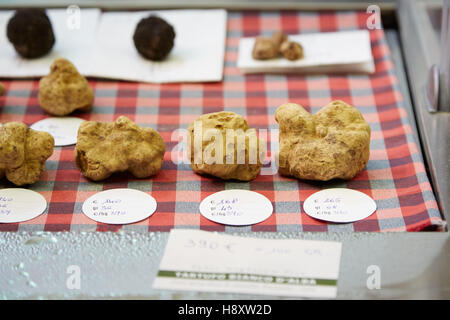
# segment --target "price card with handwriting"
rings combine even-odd
[[[172,229],[165,250],[153,287],[158,289],[200,291],[238,293],[277,296],[328,298],[336,297],[341,251],[341,243],[337,242],[288,239],[276,240],[268,239],[240,237],[197,230],[177,229]]]
[[[205,198],[200,205],[200,213],[206,218],[215,222],[227,225],[239,226],[255,224],[263,221],[270,217],[273,212],[273,207],[271,202],[264,196],[256,192],[245,190],[235,189],[217,192]]]
[[[316,219],[340,223],[345,223],[357,221],[367,218],[375,212],[376,208],[376,204],[374,200],[365,194],[355,190],[343,188],[331,188],[319,191],[313,194],[305,200],[303,207],[306,214]]]
[[[0,190],[0,223],[16,223],[30,220],[42,214],[46,209],[47,203],[44,197],[40,194],[31,190],[19,188],[7,188]]]
[[[108,224],[128,224],[137,222],[145,219],[152,215],[155,211],[157,206],[156,200],[148,194],[138,190],[122,188],[118,188],[100,192],[87,199],[83,204],[82,209],[83,213],[93,220]]]
[[[31,124],[31,128],[38,131],[44,131],[50,133],[53,137],[55,141],[55,146],[66,146],[76,144],[77,138],[78,129],[80,125],[84,120],[79,118],[73,117],[50,117],[37,122],[32,125]]]

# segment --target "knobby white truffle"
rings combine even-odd
[[[351,179],[364,169],[369,159],[370,135],[371,131],[368,124],[357,109],[342,101],[333,101],[313,115],[306,111],[302,106],[292,103],[283,104],[276,110],[276,121],[280,124],[279,146],[279,173],[288,176],[293,176],[300,179],[327,181],[334,178]]]
[[[190,154],[191,167],[196,173],[211,175],[225,180],[232,179],[244,181],[248,181],[254,179],[259,173],[262,166],[261,160],[265,154],[265,149],[264,142],[257,137],[256,130],[250,128],[246,120],[241,116],[235,113],[222,111],[222,112],[211,113],[202,115],[193,123],[188,128],[190,148],[191,156]]]
[[[39,83],[39,93],[38,97],[41,107],[47,112],[56,116],[64,116],[70,114],[76,110],[81,111],[90,111],[92,107],[94,99],[94,95],[93,91],[85,77],[82,76],[71,62],[62,58],[54,61],[50,69],[50,74],[42,78]]]
[[[52,155],[54,146],[54,140],[52,136],[45,132],[36,131],[27,127],[25,124],[17,122],[10,122],[0,126],[0,179],[4,176],[11,182],[18,186],[35,183],[39,180],[45,169],[45,161]]]
[[[159,133],[151,128],[141,128],[125,116],[121,116],[114,123],[106,123],[91,121],[83,122],[80,126],[78,132],[77,142],[75,150],[75,161],[77,166],[85,177],[95,181],[104,180],[114,173],[128,171],[138,178],[143,178],[155,175],[161,168],[165,150],[165,145],[163,140]]]

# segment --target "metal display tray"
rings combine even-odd
[[[0,275],[0,298],[17,299],[55,298],[72,299],[85,298],[201,299],[243,299],[278,298],[231,294],[159,291],[151,288],[169,233],[156,233],[140,234],[100,232],[83,234],[71,232],[44,234],[16,232],[2,234],[0,240]],[[376,233],[318,233],[252,233],[244,236],[271,238],[288,238],[341,241],[343,245],[338,290],[338,299],[450,299],[450,238],[448,232]],[[438,60],[438,40],[435,35],[423,1],[400,1],[377,1],[380,6],[387,38],[402,92],[417,142],[421,142],[423,154],[441,211],[448,222],[450,215],[450,196],[448,187],[450,179],[449,152],[450,114],[429,114],[424,105],[424,86],[429,67]],[[295,9],[308,10],[365,9],[372,3],[357,1],[317,1],[313,2],[293,1],[175,1],[116,0],[107,2],[83,0],[77,2],[81,6],[98,7],[109,10],[171,8],[205,8],[220,7],[232,10],[251,9]],[[13,1],[6,0],[0,3],[1,9],[29,6],[56,7],[65,7],[73,3],[65,0],[50,0],[37,2],[30,0]],[[70,265],[78,265],[83,271],[83,284],[79,290],[68,290],[65,284],[67,277],[66,268]],[[368,268],[373,265],[379,266],[381,273],[381,288],[372,290],[367,287]],[[24,265],[30,277],[45,279],[45,285],[33,286],[24,278],[21,269]],[[438,6],[440,2],[432,1],[432,5]]]

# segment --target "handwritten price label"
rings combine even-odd
[[[77,139],[78,128],[84,120],[79,118],[71,117],[62,117],[60,118],[48,118],[37,122],[32,125],[31,128],[38,131],[42,131],[47,132],[52,135],[55,141],[55,146],[65,146],[72,145],[76,143]]]
[[[18,188],[0,189],[0,223],[16,223],[30,220],[38,216],[44,212],[47,206],[47,203],[44,197],[38,193],[31,190]]]
[[[375,212],[376,208],[376,204],[375,201],[365,194],[356,190],[341,188],[332,188],[319,191],[307,198],[303,206],[305,212],[310,216],[317,219],[326,221],[342,223],[358,221],[366,218]]]
[[[210,220],[221,224],[238,226],[255,224],[263,221],[270,217],[273,211],[273,207],[271,203],[267,198],[260,194],[252,191],[235,189],[237,190],[229,190],[221,191],[209,196],[202,201],[200,205],[200,213],[206,218]]]
[[[132,189],[121,189],[113,189],[101,192],[94,195],[89,198],[84,202],[82,207],[83,213],[93,220],[108,224],[127,224],[137,222],[145,219],[152,215],[155,211],[157,206],[156,200],[151,196],[141,191]]]

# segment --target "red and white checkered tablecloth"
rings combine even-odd
[[[372,75],[321,75],[315,76],[293,75],[243,75],[236,66],[238,43],[241,37],[268,34],[280,29],[289,34],[324,32],[365,28],[367,15],[362,12],[323,12],[319,13],[291,11],[261,12],[229,12],[223,82],[213,83],[149,84],[90,80],[96,96],[92,112],[77,115],[87,120],[112,121],[124,114],[142,126],[150,126],[159,131],[166,142],[167,150],[162,170],[153,178],[137,179],[128,174],[116,174],[104,182],[96,183],[89,181],[80,174],[73,160],[73,146],[58,148],[47,162],[47,170],[40,181],[30,187],[44,196],[50,204],[46,213],[30,221],[17,224],[0,224],[0,231],[100,231],[129,230],[141,232],[154,231],[168,231],[172,228],[190,228],[214,231],[411,231],[442,229],[444,223],[439,212],[403,103],[389,50],[383,30],[370,30],[371,42],[377,71]],[[314,113],[335,98],[343,100],[357,107],[371,126],[371,155],[367,168],[352,180],[323,183],[306,182],[278,175],[261,175],[251,182],[227,182],[197,175],[185,164],[176,165],[171,160],[171,149],[179,142],[172,137],[172,132],[179,128],[185,128],[201,114],[223,110],[233,111],[246,117],[250,126],[260,129],[278,128],[274,115],[277,106],[289,101],[301,104]],[[137,188],[151,194],[158,202],[157,212],[149,218],[136,224],[120,226],[96,223],[81,213],[82,201],[99,191],[119,187]],[[214,223],[201,216],[198,209],[200,201],[214,192],[233,188],[242,188],[260,192],[273,202],[274,213],[268,220],[252,226],[230,227]],[[322,188],[331,186],[347,187],[366,193],[376,201],[378,208],[375,214],[359,222],[344,224],[325,223],[307,216],[302,209],[303,202],[308,196]],[[0,98],[0,122],[22,121],[29,125],[47,117],[38,104],[38,80],[26,81],[3,81],[7,89],[7,96]],[[5,181],[0,181],[0,187],[11,186]]]

